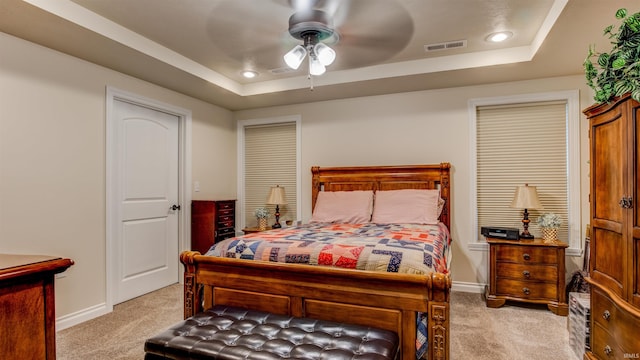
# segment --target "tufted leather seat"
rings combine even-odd
[[[354,359],[395,359],[398,347],[398,337],[394,332],[368,327],[304,318],[299,318],[225,306],[216,306],[206,311],[195,315],[175,325],[145,342],[145,359],[253,359],[257,360],[278,359],[322,359],[331,360]]]

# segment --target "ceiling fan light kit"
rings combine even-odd
[[[297,45],[291,50],[284,55],[284,62],[292,69],[298,69],[305,57],[309,55],[309,75],[319,76],[326,72],[326,67],[333,63],[336,57],[335,51],[330,47],[320,41],[330,37],[335,33],[330,19],[325,12],[318,10],[311,10],[294,13],[289,20],[289,31],[290,35],[297,39],[303,40],[303,45]]]

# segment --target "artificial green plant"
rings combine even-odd
[[[590,46],[584,66],[587,83],[595,92],[595,100],[599,103],[608,102],[615,97],[630,93],[633,99],[640,102],[640,12],[627,16],[627,10],[623,8],[616,11],[615,17],[622,21],[616,30],[613,24],[604,29],[604,35],[610,37],[613,48],[609,52],[597,53],[594,46]],[[597,57],[596,65],[591,61]]]

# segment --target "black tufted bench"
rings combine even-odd
[[[280,359],[322,359],[331,360],[354,359],[365,359],[372,360],[395,359],[398,351],[398,336],[393,332],[369,327],[304,318],[300,318],[225,306],[217,306],[193,316],[173,326],[169,329],[145,341],[145,360],[166,359],[253,359],[257,360]]]

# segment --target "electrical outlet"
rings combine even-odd
[[[199,181],[194,181],[194,192],[199,192],[200,190],[200,185]]]

